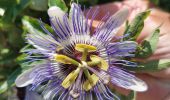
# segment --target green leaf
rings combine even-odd
[[[150,0],[151,2],[157,5],[159,4],[159,0]]]
[[[129,98],[126,100],[136,100],[136,92],[135,91],[131,91],[127,97]]]
[[[135,41],[137,37],[138,37],[142,30],[144,26],[144,21],[150,13],[149,9],[148,11],[142,12],[138,14],[130,24],[129,26],[128,24],[128,27],[124,33],[124,35],[129,35],[126,37],[122,39],[124,40],[131,40]]]
[[[20,0],[20,2],[16,3],[15,3],[12,5],[7,7],[5,11],[3,18],[2,16],[2,21],[5,23],[9,23],[14,22],[17,16],[18,15],[29,5],[30,1],[31,0]],[[8,3],[7,1],[6,3]]]
[[[141,47],[138,47],[141,49],[138,49],[136,53],[136,57],[140,58],[144,58],[148,57],[153,54],[157,46],[157,44],[159,40],[159,36],[160,30],[158,29],[156,29],[151,35],[150,37],[142,42]]]
[[[34,62],[27,63],[23,63],[22,62],[21,67],[17,68],[11,75],[10,74],[6,81],[3,82],[0,86],[0,94],[5,92],[6,91],[10,88],[14,86],[15,85],[15,81],[18,75],[19,75],[26,70],[27,70],[32,67],[43,62],[44,61],[36,61]],[[24,54],[20,56],[17,58],[20,62],[21,61],[23,60],[23,57],[27,56]]]
[[[24,54],[22,54],[16,58],[16,62],[21,65],[22,65],[22,62],[23,64],[26,60],[24,59],[29,55],[22,53]]]
[[[48,0],[48,5],[49,7],[56,6],[60,7],[63,11],[67,11],[68,9],[64,1],[65,0]]]
[[[19,0],[0,0],[0,7],[4,8],[9,7],[12,5],[17,4],[17,1]]]
[[[46,11],[48,8],[48,0],[32,0],[31,3],[30,8],[38,11]]]
[[[0,85],[0,94],[1,94],[7,90],[8,88],[8,84],[6,80],[5,82]]]
[[[126,67],[126,69],[138,72],[142,72],[153,71],[159,71],[166,68],[170,67],[170,59],[163,59],[159,60],[151,61],[143,63],[141,61],[138,65],[140,66],[136,67],[131,68],[133,67]]]
[[[4,92],[9,88],[10,88],[16,84],[14,84],[16,77],[17,79],[17,77],[22,71],[22,69],[20,67],[12,73],[5,82],[1,84],[0,89],[0,94]]]

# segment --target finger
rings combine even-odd
[[[147,73],[155,77],[163,79],[170,80],[170,68],[168,68],[161,70],[162,71],[152,72]]]
[[[94,11],[95,9],[99,9],[97,10],[101,12],[98,12],[97,16],[93,19],[96,20],[100,21],[102,17],[106,15],[108,12],[110,16],[111,15],[112,15],[119,10],[122,6],[123,5],[119,2],[113,2],[115,3],[110,3],[98,6],[95,6],[91,8],[91,11]],[[87,9],[85,12],[85,16],[87,14],[90,9]],[[91,16],[93,13],[90,13]]]
[[[162,48],[168,45],[169,43],[170,45],[170,42],[166,41],[170,38],[170,35],[166,34],[160,34],[159,41],[157,47],[157,49]]]
[[[148,90],[144,92],[138,92],[137,95],[137,99],[135,100],[162,100],[162,98],[165,98],[170,91],[170,85],[167,83],[165,83],[160,80],[158,80],[158,79],[146,74],[138,74],[137,77],[138,77],[146,82],[148,86]],[[114,89],[119,93],[123,94],[124,95],[128,95],[130,92],[130,90],[125,89],[114,85],[110,85],[109,84],[110,88]]]
[[[170,93],[168,93],[168,95],[162,100],[170,100]]]
[[[164,98],[170,91],[170,87],[169,83],[168,85],[165,85],[167,84],[161,81],[156,78],[153,77],[149,75],[139,74],[138,77],[139,77],[145,81],[148,85],[148,90],[146,92],[138,93],[137,94],[137,100],[162,100],[162,98]]]
[[[148,18],[144,21],[144,27],[140,35],[137,40],[139,43],[151,34],[155,29],[156,28],[162,24],[162,26],[160,28],[160,36],[165,35],[167,36],[170,32],[170,27],[169,29],[170,23],[170,14],[166,12],[162,11],[161,11],[158,9],[151,9],[151,13]]]
[[[168,60],[169,59],[170,61],[170,54],[165,51],[165,53],[157,54],[155,54],[150,57],[144,60],[147,61],[151,61],[155,60],[164,59]],[[169,51],[168,50],[168,52],[169,52]]]
[[[170,44],[169,40],[170,36],[169,34],[164,34],[166,35],[161,36],[158,43],[156,51],[154,53],[148,60],[152,60],[163,59],[170,59]]]

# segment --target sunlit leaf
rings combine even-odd
[[[125,36],[123,40],[136,40],[137,36],[138,37],[142,30],[144,26],[144,21],[150,13],[149,9],[148,11],[142,12],[137,15],[130,24],[129,26],[128,24],[128,28],[125,30],[124,35],[128,35],[126,37]]]
[[[143,41],[139,49],[138,51],[137,49],[136,56],[137,57],[144,58],[148,57],[153,54],[157,46],[157,44],[159,40],[159,31],[160,33],[159,29],[156,29],[151,35],[149,38]]]
[[[64,1],[65,0],[48,0],[48,5],[49,7],[56,6],[60,7],[63,11],[67,11],[68,9]]]

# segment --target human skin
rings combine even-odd
[[[151,32],[156,28],[161,25],[160,30],[160,35],[159,40],[156,51],[155,51],[153,55],[146,59],[140,59],[141,61],[145,61],[145,62],[158,59],[170,59],[170,14],[156,8],[147,0],[126,0],[122,2],[117,2],[101,5],[100,6],[99,11],[98,17],[97,15],[93,24],[93,27],[96,27],[99,22],[100,18],[106,14],[108,11],[111,15],[113,14],[118,10],[124,7],[127,7],[129,10],[129,16],[128,20],[131,21],[138,12],[144,11],[148,8],[151,8],[151,13],[144,23],[144,28],[140,35],[137,39],[137,42],[140,43],[147,37],[148,37]],[[140,78],[143,79],[148,85],[148,89],[146,92],[138,93],[137,94],[137,100],[170,100],[170,68],[155,72],[139,73],[135,74]],[[113,88],[115,88],[120,92],[123,94],[127,95],[129,92],[130,91],[119,87],[113,86]],[[121,26],[121,28],[119,32],[118,31],[118,35],[122,35],[121,34],[124,29],[124,26]],[[96,7],[92,8],[95,9],[95,8]]]

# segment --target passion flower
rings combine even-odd
[[[17,78],[15,82],[18,87],[24,87],[29,85],[31,86],[30,90],[35,90],[43,85],[44,87],[41,94],[45,100],[52,100],[55,98],[64,100],[68,99],[68,100],[76,98],[80,100],[90,100],[95,99],[100,100],[107,99],[111,100],[116,99],[120,99],[110,91],[109,84],[113,84],[124,88],[129,89],[136,91],[143,91],[147,90],[147,86],[144,82],[133,75],[124,70],[121,66],[129,66],[134,67],[138,65],[134,62],[132,62],[123,58],[129,58],[134,57],[134,53],[136,49],[137,43],[133,41],[110,41],[117,36],[115,36],[118,30],[120,25],[124,23],[128,15],[128,9],[122,9],[115,14],[111,16],[106,15],[102,19],[103,21],[107,19],[106,23],[100,23],[96,29],[93,34],[91,33],[92,23],[97,13],[97,10],[92,13],[90,24],[89,23],[90,14],[88,14],[93,12],[90,10],[85,17],[79,5],[73,3],[69,15],[65,13],[58,7],[53,7],[49,8],[48,12],[50,19],[51,25],[55,32],[55,34],[50,33],[44,26],[44,25],[40,20],[40,24],[42,28],[47,34],[38,33],[27,34],[26,38],[28,43],[34,47],[34,49],[25,50],[25,51],[32,62],[41,61],[39,64],[33,66],[29,69],[24,72]]]

